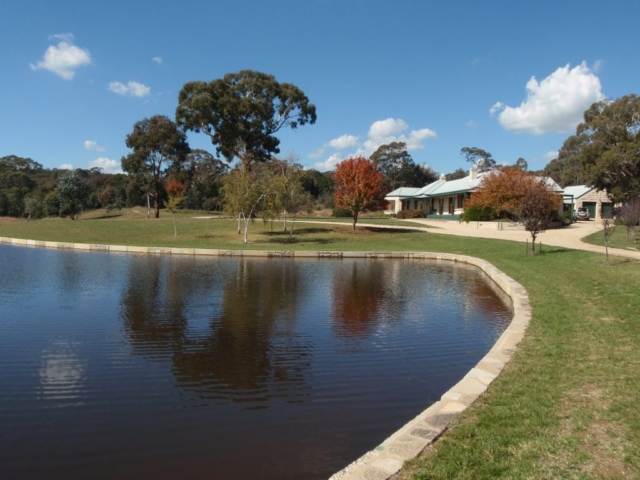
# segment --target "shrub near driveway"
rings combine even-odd
[[[465,411],[428,453],[402,472],[403,478],[601,478],[605,477],[640,478],[640,360],[640,329],[637,287],[640,283],[640,262],[629,261],[605,268],[600,254],[549,247],[542,256],[523,256],[522,243],[488,239],[448,236],[431,233],[358,228],[354,234],[349,226],[307,224],[294,233],[295,243],[285,245],[280,230],[257,222],[255,239],[246,247],[250,249],[404,251],[429,251],[464,254],[486,259],[528,289],[533,312],[530,326],[514,357],[502,373],[472,407]],[[0,236],[79,242],[214,248],[242,248],[242,238],[234,232],[234,221],[179,219],[181,235],[175,241],[170,217],[153,220],[127,218],[127,214],[115,219],[70,221],[61,219],[0,225]]]

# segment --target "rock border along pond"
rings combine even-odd
[[[473,403],[499,374],[511,357],[517,345],[523,337],[531,317],[531,309],[526,289],[488,262],[477,258],[463,255],[426,252],[362,252],[316,251],[246,250],[229,250],[159,247],[144,247],[41,241],[0,237],[0,243],[15,245],[72,250],[161,255],[187,255],[286,258],[341,258],[390,259],[421,259],[448,262],[459,262],[475,266],[482,271],[512,299],[514,315],[510,324],[487,354],[455,385],[442,395],[440,399],[385,440],[377,447],[332,476],[330,480],[388,480],[401,469],[405,461],[415,457],[438,438],[454,418]]]

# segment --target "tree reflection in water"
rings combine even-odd
[[[132,262],[121,303],[121,315],[134,352],[150,360],[171,358],[174,377],[181,386],[197,393],[199,398],[219,402],[246,403],[246,408],[267,408],[270,398],[280,398],[288,402],[303,402],[308,400],[310,389],[305,377],[310,366],[312,345],[310,338],[295,332],[298,305],[304,295],[306,286],[299,274],[299,266],[292,260],[217,259],[184,268],[184,263],[164,258],[148,258]],[[197,328],[204,318],[208,319],[204,328]],[[203,298],[209,299],[206,305],[199,304]]]
[[[351,340],[366,337],[373,331],[380,320],[379,312],[387,294],[385,286],[385,277],[382,270],[383,266],[380,262],[364,263],[357,263],[346,264],[343,268],[336,268],[333,280],[333,330],[338,337]],[[344,271],[347,267],[351,271]]]

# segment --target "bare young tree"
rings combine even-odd
[[[633,238],[633,247],[637,249],[637,227],[640,221],[640,197],[632,199],[621,208],[620,215],[627,229],[627,245],[629,245],[631,237]]]
[[[611,212],[609,214],[603,215],[601,220],[603,228],[605,249],[605,265],[610,265],[609,258],[609,253],[608,248],[610,239],[614,232],[616,227],[615,221]]]
[[[225,211],[233,216],[237,215],[238,227],[238,234],[241,234],[241,223],[244,227],[244,244],[248,243],[248,229],[251,222],[264,206],[264,201],[270,191],[269,184],[271,180],[270,172],[265,167],[263,163],[250,170],[243,168],[237,168],[233,170],[225,177],[222,192],[225,201],[224,206]]]

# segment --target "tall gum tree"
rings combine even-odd
[[[172,121],[167,116],[157,115],[141,120],[135,124],[132,132],[126,138],[126,145],[133,150],[130,154],[122,158],[122,167],[124,171],[135,177],[140,177],[150,182],[151,194],[154,200],[155,218],[159,218],[160,202],[160,197],[163,187],[163,182],[167,172],[171,167],[176,168],[183,162],[190,150],[185,133]]]
[[[390,191],[394,190],[400,187],[421,187],[430,183],[437,179],[437,174],[431,168],[424,164],[416,165],[407,150],[407,146],[405,142],[392,142],[381,146],[369,157],[376,167],[384,176],[385,182]]]
[[[606,191],[615,202],[626,202],[640,195],[640,97],[631,93],[614,101],[604,100],[593,104],[584,114],[584,122],[578,125],[575,136],[568,137],[559,152],[559,157],[570,163],[576,163],[582,166],[587,185]]]
[[[299,88],[289,83],[279,83],[273,75],[250,70],[243,70],[236,73],[228,73],[222,78],[209,82],[197,81],[185,83],[178,96],[179,105],[176,110],[176,122],[186,130],[203,133],[209,136],[218,153],[230,162],[236,159],[240,160],[245,170],[250,169],[253,162],[263,162],[280,152],[279,148],[280,140],[274,135],[284,127],[295,129],[301,125],[316,123],[316,108]]]
[[[496,162],[490,153],[482,149],[475,147],[463,147],[460,154],[464,156],[466,161],[475,164],[481,172],[492,170],[495,166]]]

